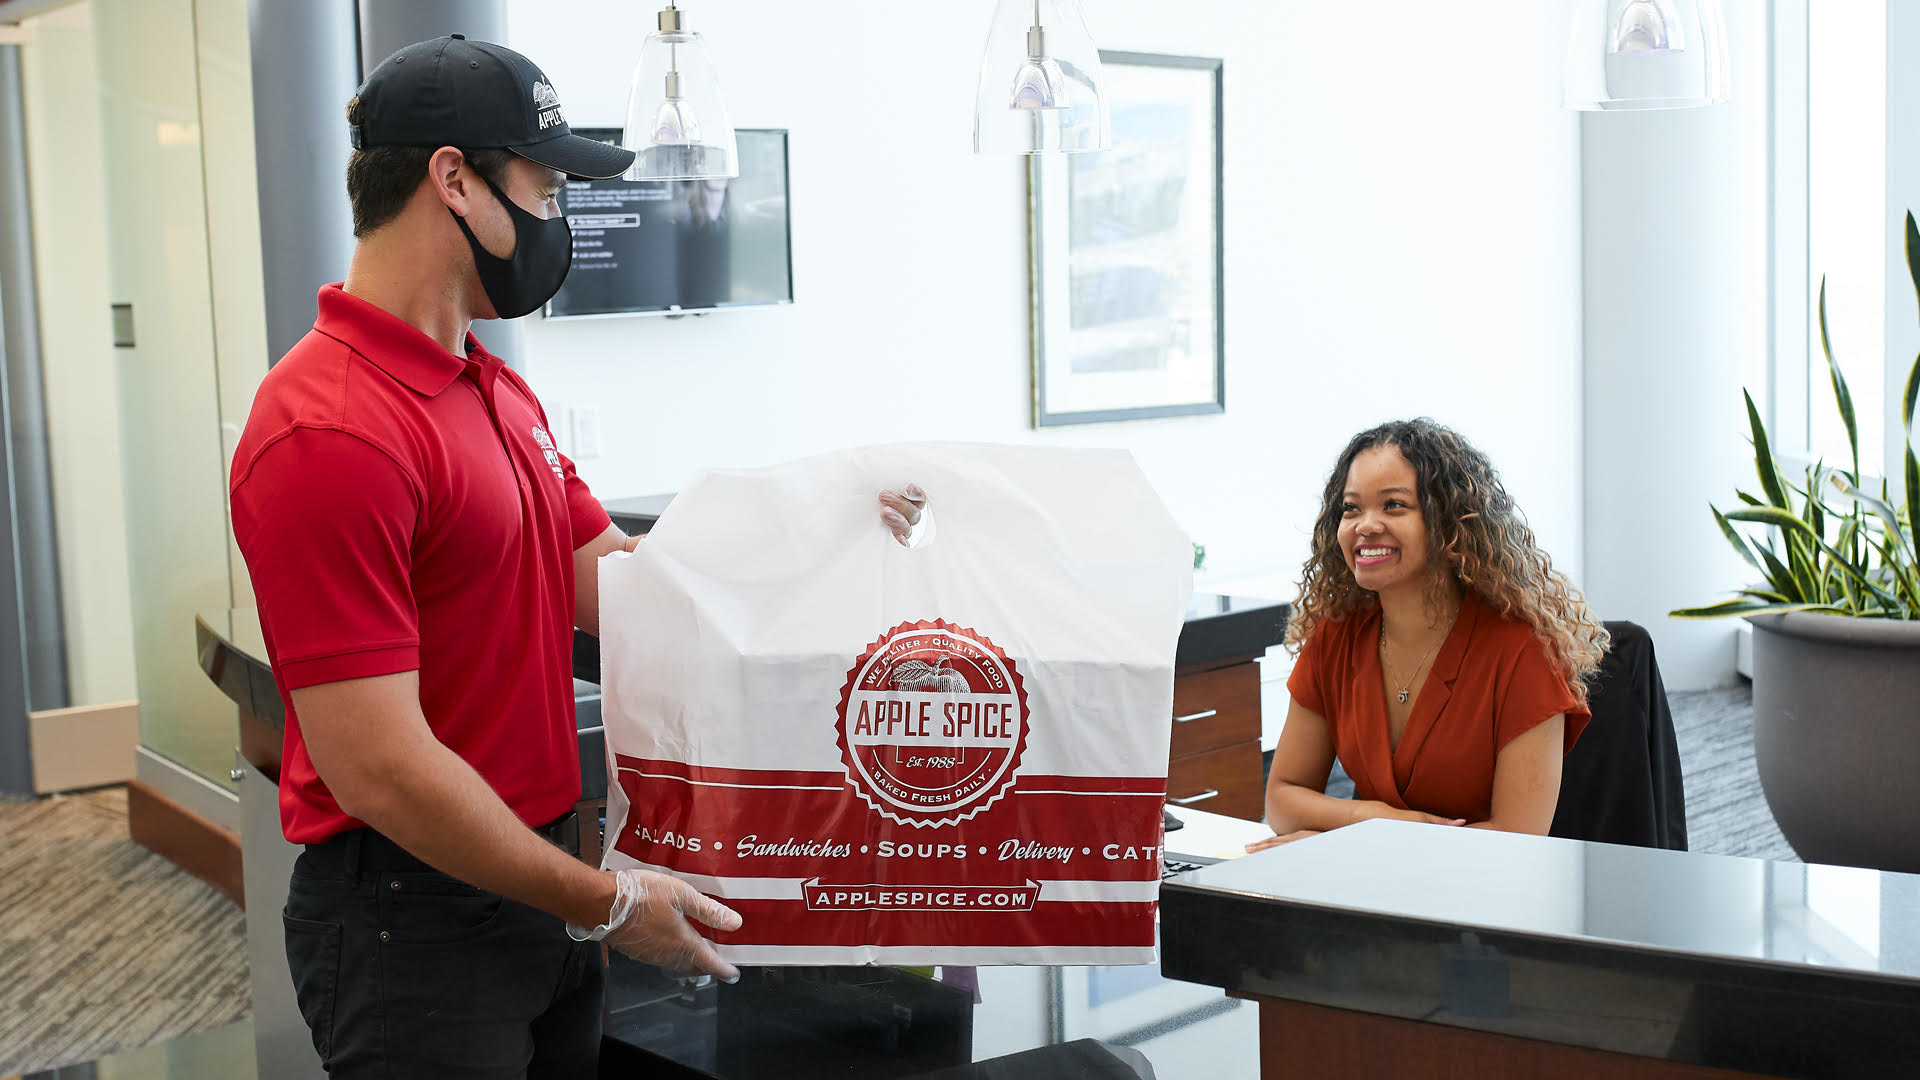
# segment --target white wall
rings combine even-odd
[[[1707,506],[1730,507],[1736,486],[1752,489],[1756,481],[1740,387],[1748,387],[1766,416],[1768,335],[1767,40],[1764,4],[1727,4],[1733,100],[1708,109],[1588,114],[1583,122],[1585,261],[1586,582],[1588,599],[1604,618],[1635,620],[1652,631],[1667,689],[1684,691],[1733,682],[1736,621],[1682,622],[1666,618],[1669,610],[1715,602],[1754,577],[1722,538]]]
[[[760,464],[854,443],[944,438],[1130,447],[1221,577],[1297,571],[1324,478],[1348,436],[1383,419],[1426,413],[1457,427],[1491,454],[1558,564],[1578,573],[1582,549],[1578,127],[1559,102],[1568,11],[1559,3],[1501,0],[1479,18],[1424,0],[1355,4],[1183,3],[1089,0],[1089,21],[1102,48],[1223,57],[1226,106],[1226,415],[1030,430],[1024,163],[971,155],[971,102],[992,4],[851,1],[828,8],[770,0],[696,1],[683,10],[710,45],[736,125],[790,128],[796,305],[692,318],[527,323],[525,368],[561,428],[566,407],[598,405],[601,454],[579,466],[603,498],[675,490],[699,467]],[[510,43],[546,70],[576,126],[619,126],[632,63],[655,7],[621,0],[509,1]]]

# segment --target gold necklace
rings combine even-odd
[[[1443,634],[1420,660],[1413,671],[1413,675],[1401,686],[1397,693],[1398,703],[1406,704],[1409,700],[1413,680],[1445,640],[1447,635]],[[1380,643],[1383,668],[1390,682],[1394,681],[1391,672],[1387,670],[1389,645],[1383,619]]]

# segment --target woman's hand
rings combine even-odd
[[[1449,826],[1464,826],[1467,820],[1460,818],[1449,818],[1413,810],[1403,810],[1381,801],[1366,801],[1356,805],[1361,814],[1358,820],[1380,818]]]
[[[1277,835],[1245,845],[1246,852],[1250,854],[1265,850],[1308,837],[1319,835],[1321,830],[1303,829],[1283,835]]]

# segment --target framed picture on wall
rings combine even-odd
[[[1035,427],[1224,412],[1222,212],[1222,63],[1217,59],[1102,51],[1101,57],[1112,128],[1112,149],[1105,152],[1037,155],[1029,159],[1033,422]]]

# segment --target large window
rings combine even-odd
[[[1888,60],[1920,51],[1920,4],[1907,0],[1771,0],[1771,188],[1773,208],[1771,400],[1768,406],[1776,448],[1788,456],[1844,468],[1852,463],[1821,345],[1818,302],[1822,278],[1826,283],[1829,341],[1851,391],[1859,434],[1861,469],[1870,478],[1902,476],[1905,450],[1896,406],[1920,340],[1904,253],[1904,217],[1909,208],[1920,212],[1920,146],[1909,133],[1920,120],[1920,74]]]
[[[1863,471],[1879,474],[1885,459],[1887,245],[1901,243],[1900,221],[1892,220],[1887,198],[1887,0],[1814,0],[1806,5],[1806,201],[1807,276],[1804,295],[1806,305],[1807,452],[1840,467],[1850,460],[1847,436],[1834,400],[1821,343],[1817,304],[1821,282],[1825,278],[1828,339],[1854,399]]]

